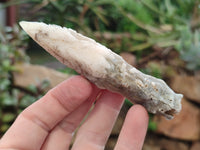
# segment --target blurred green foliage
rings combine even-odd
[[[14,64],[17,63],[19,63],[23,61],[27,61],[28,58],[25,55],[23,50],[25,45],[24,45],[23,41],[24,37],[22,34],[22,32],[19,32],[19,28],[15,26],[14,28],[6,28],[6,31],[1,30],[0,33],[0,78],[0,103],[1,109],[3,104],[10,104],[9,101],[16,101],[15,96],[11,95],[12,91],[10,91],[10,87],[12,80],[11,81],[12,76],[11,72],[15,70]]]
[[[107,32],[127,32],[131,34],[129,41],[123,40],[115,42],[116,47],[110,47],[120,53],[120,51],[127,51],[134,52],[148,49],[155,45],[163,48],[174,47],[179,52],[181,57],[187,64],[187,69],[194,70],[199,70],[200,61],[198,61],[200,48],[199,49],[200,18],[200,0],[175,0],[177,1],[169,0],[126,0],[41,0],[12,0],[6,5],[13,4],[19,4],[26,3],[30,5],[32,9],[30,11],[33,15],[29,15],[28,20],[32,20],[43,21],[47,23],[57,24],[81,30],[87,35],[95,38],[94,33],[96,31]],[[104,44],[109,47],[109,42],[103,41]],[[120,45],[116,43],[120,41]]]
[[[25,54],[25,50],[27,46],[27,40],[28,38],[24,32],[20,30],[18,26],[14,26],[13,28],[7,27],[3,30],[2,28],[0,31],[0,135],[7,130],[18,114],[25,108],[31,104],[39,98],[42,94],[43,93],[38,91],[39,88],[42,92],[42,89],[46,87],[46,82],[42,83],[41,83],[40,87],[27,87],[27,89],[23,89],[15,86],[13,82],[13,71],[17,71],[15,65],[29,61],[29,57]]]
[[[177,47],[176,47],[180,54],[182,60],[183,59],[186,63],[187,61],[186,67],[191,70],[200,70],[200,60],[199,62],[200,56],[200,30],[195,30],[193,34],[190,30],[185,30],[183,33],[182,38],[181,36],[181,41]]]
[[[78,75],[78,73],[74,70],[70,68],[67,67],[63,69],[59,69],[57,70],[63,73],[74,75]]]
[[[158,78],[162,79],[163,77],[163,73],[160,67],[157,63],[152,63],[148,64],[148,67],[144,68],[143,67],[140,71],[144,72],[143,73],[151,75],[157,78]]]
[[[149,114],[149,118],[148,131],[156,131],[157,127],[157,125],[155,121],[153,121],[153,115],[151,114]]]

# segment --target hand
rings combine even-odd
[[[69,149],[75,130],[79,125],[92,106],[95,99],[98,98],[93,109],[79,129],[72,147],[72,150],[103,150],[119,112],[123,103],[124,99],[121,95],[104,90],[100,90],[94,85],[88,82],[87,80],[80,76],[75,76],[65,81],[56,87],[49,91],[46,95],[23,111],[17,118],[16,120],[0,141],[0,150],[65,150]],[[142,147],[148,123],[148,115],[145,109],[139,105],[134,105],[129,111],[127,115],[116,145],[115,150],[140,150]],[[102,95],[99,95],[100,91]]]

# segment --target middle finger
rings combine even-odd
[[[100,150],[104,149],[104,147],[110,134],[118,115],[124,100],[124,99],[125,98],[118,94],[110,92],[106,90],[101,94],[101,95],[94,108],[84,123],[80,128],[77,134],[74,145],[73,144],[72,150],[78,150],[82,149],[93,150]]]

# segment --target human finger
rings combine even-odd
[[[68,150],[71,143],[72,138],[76,129],[79,125],[91,107],[96,98],[101,90],[94,85],[93,86],[93,90],[91,95],[88,99],[87,101],[86,101],[77,108],[63,119],[60,123],[57,124],[55,128],[51,131],[46,140],[43,146],[42,145],[42,150],[53,150],[57,149],[62,150]]]
[[[127,114],[125,121],[120,134],[116,145],[114,150],[141,150],[142,148],[142,147],[146,133],[148,124],[148,114],[144,107],[140,105],[133,105],[135,106],[131,107]]]
[[[65,81],[53,89],[48,92],[45,96],[33,104],[22,112],[11,127],[6,133],[0,141],[0,148],[4,148],[23,149],[35,150],[40,149],[48,134],[55,126],[59,122],[67,115],[77,108],[80,104],[87,100],[91,94],[92,90],[92,86],[87,80],[80,76],[75,76]]]
[[[84,123],[80,128],[77,134],[72,150],[86,149],[89,150],[100,150],[104,149],[104,147],[110,134],[112,129],[120,110],[124,100],[124,97],[118,94],[110,92],[106,90],[105,90],[97,101],[94,108]]]

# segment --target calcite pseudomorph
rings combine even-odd
[[[134,103],[142,104],[149,112],[156,114],[160,114],[164,115],[168,119],[172,119],[174,114],[180,112],[181,108],[181,104],[182,94],[177,94],[171,89],[167,85],[163,80],[144,74],[135,68],[130,65],[118,55],[111,51],[111,50],[91,39],[82,35],[71,29],[54,25],[48,25],[44,23],[36,22],[27,22],[23,21],[19,23],[25,31],[41,46],[48,52],[55,57],[61,62],[67,66],[75,70],[79,73],[83,75],[90,81],[95,84],[100,88],[111,90],[111,91],[120,93]]]

